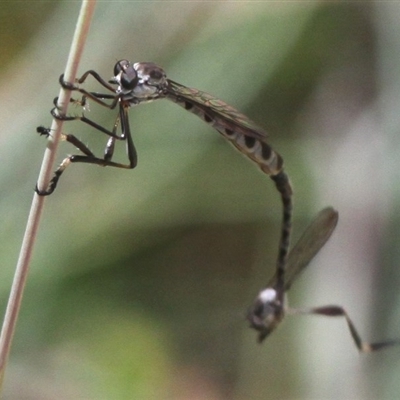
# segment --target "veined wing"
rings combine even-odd
[[[185,106],[186,109],[197,114],[199,110],[208,118],[213,121],[213,125],[222,129],[230,129],[238,132],[244,135],[253,137],[261,141],[266,142],[267,135],[265,131],[259,127],[245,115],[241,113],[233,107],[213,96],[207,93],[191,88],[186,87],[178,83],[168,79],[168,87],[167,89],[170,99],[178,103],[186,102],[186,104],[198,109],[196,111]]]
[[[331,207],[327,207],[321,211],[306,229],[298,241],[289,253],[288,258],[286,272],[284,280],[284,289],[285,291],[289,290],[293,282],[311,261],[329,239],[336,227],[338,220],[338,212]],[[267,287],[274,287],[276,282],[276,275],[274,275]]]

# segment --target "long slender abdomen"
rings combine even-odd
[[[166,94],[168,98],[188,111],[196,115],[219,132],[235,147],[243,154],[259,165],[262,171],[271,177],[280,193],[283,206],[283,216],[281,228],[281,235],[279,245],[279,252],[277,260],[277,284],[279,293],[283,296],[284,276],[290,242],[292,213],[292,189],[289,178],[283,169],[283,158],[266,143],[266,136],[256,128],[252,129],[251,122],[245,116],[226,104],[205,93],[193,89],[183,88],[192,95],[202,100],[203,104],[199,105],[178,94]],[[218,108],[222,108],[223,112],[220,117],[218,114]],[[211,107],[211,101],[215,102],[215,108]],[[225,117],[228,113],[232,119]],[[206,111],[210,108],[211,115]],[[237,127],[234,121],[238,120]],[[250,135],[245,133],[250,131]],[[214,117],[210,116],[214,113]]]
[[[276,175],[283,169],[283,158],[266,143],[251,136],[246,135],[227,128],[224,128],[213,125],[223,136],[229,140],[231,144],[237,148],[241,152],[250,158],[250,159],[258,164],[263,172],[269,175]]]
[[[283,158],[266,143],[258,139],[227,129],[216,129],[225,137],[240,151],[258,164],[263,172],[269,175],[275,183],[276,187],[280,194],[283,206],[283,215],[281,229],[281,234],[276,268],[277,272],[278,291],[283,296],[284,276],[289,249],[292,226],[292,210],[293,206],[292,197],[293,193],[290,181],[288,176],[283,169]],[[279,300],[283,302],[283,297]]]

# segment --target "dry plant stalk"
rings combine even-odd
[[[40,196],[35,193],[33,198],[25,232],[22,243],[3,323],[0,338],[0,392],[3,386],[4,376],[12,341],[14,334],[30,263],[40,219],[42,213],[45,197]],[[66,81],[74,83],[76,75],[96,3],[96,0],[83,0],[80,11],[64,74]],[[61,136],[63,121],[53,119],[51,130],[52,134],[49,138],[45,152],[38,180],[38,188],[47,188],[51,176],[59,140]],[[61,88],[59,95],[59,113],[65,115],[71,96],[71,92]]]

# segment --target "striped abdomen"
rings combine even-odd
[[[165,96],[188,111],[198,116],[228,139],[232,145],[259,165],[262,171],[271,177],[280,193],[283,206],[283,215],[277,263],[277,278],[278,286],[284,286],[284,274],[290,242],[291,230],[292,200],[292,189],[288,176],[283,170],[283,158],[266,143],[267,137],[266,133],[249,119],[234,108],[207,93],[183,86],[175,82],[168,80],[168,87]]]
[[[283,161],[281,156],[272,149],[270,145],[266,143],[267,136],[265,132],[256,126],[252,121],[232,107],[208,94],[197,90],[184,87],[179,87],[179,93],[168,93],[166,97],[182,107],[186,110],[198,116],[204,121],[215,129],[231,142],[237,149],[259,165],[262,171],[269,175],[276,175],[283,169]],[[184,89],[187,93],[182,93]]]

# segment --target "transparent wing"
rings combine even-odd
[[[285,277],[284,288],[285,291],[289,290],[293,282],[298,276],[307,266],[329,239],[336,227],[338,220],[338,212],[331,207],[327,207],[321,211],[306,229],[298,241],[289,253]],[[276,275],[274,275],[267,287],[274,287],[276,282]]]
[[[174,81],[168,80],[168,92],[172,95],[185,100],[201,111],[210,118],[214,120],[216,124],[236,131],[244,135],[250,136],[262,141],[266,141],[267,136],[266,132],[247,117],[231,106],[209,94],[195,89],[186,87]]]

